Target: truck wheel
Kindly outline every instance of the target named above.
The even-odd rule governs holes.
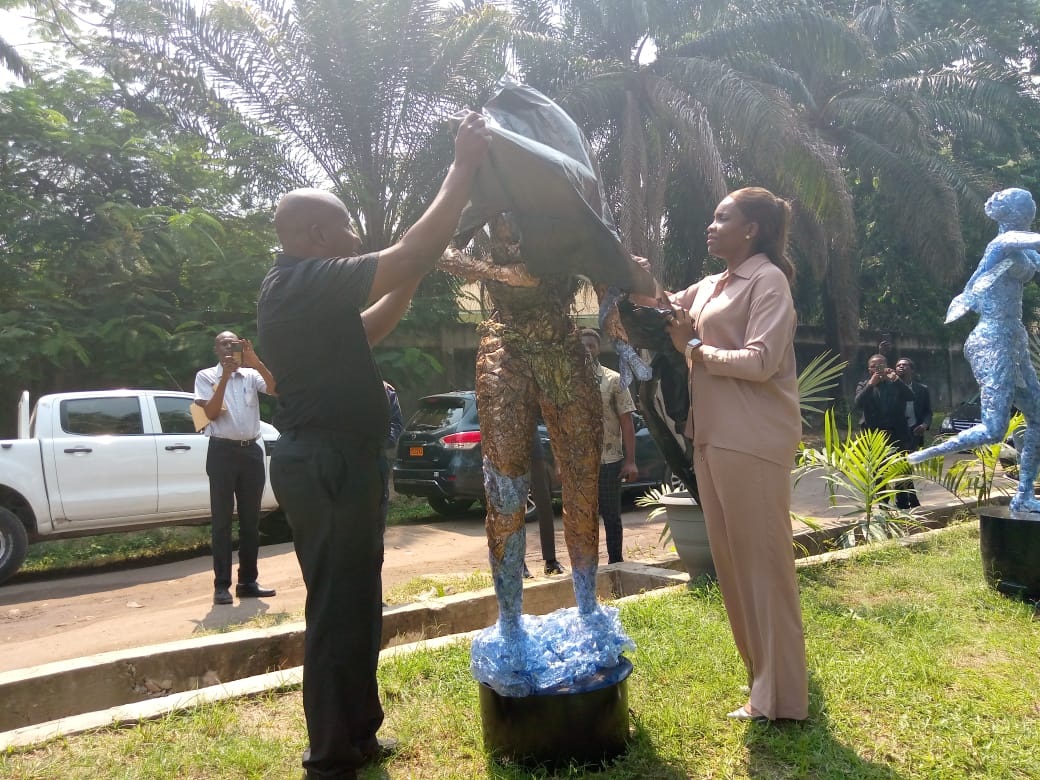
[[[26,531],[20,519],[8,509],[0,508],[0,584],[8,579],[20,568],[26,556],[28,544],[28,539]]]

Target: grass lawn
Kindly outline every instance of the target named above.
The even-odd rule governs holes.
[[[1040,632],[1031,606],[1002,597],[986,587],[979,562],[977,525],[963,524],[908,548],[886,543],[851,559],[800,569],[810,671],[810,720],[803,724],[754,725],[728,721],[723,715],[744,701],[738,687],[745,682],[717,590],[710,586],[674,590],[622,605],[622,622],[638,644],[628,690],[634,731],[628,753],[594,775],[605,780],[625,778],[910,778],[1015,780],[1040,777]],[[7,778],[140,778],[144,779],[297,778],[305,734],[298,688],[167,717],[129,729],[104,730],[0,757],[0,776]],[[380,682],[388,716],[382,732],[400,737],[403,751],[380,767],[365,770],[363,778],[475,778],[586,777],[593,771],[576,766],[553,774],[495,763],[483,750],[476,685],[468,672],[468,645],[394,658],[380,666]]]

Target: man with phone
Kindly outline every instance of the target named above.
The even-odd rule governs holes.
[[[259,393],[276,395],[276,383],[270,372],[256,354],[249,339],[241,339],[232,331],[224,331],[215,337],[214,351],[218,359],[217,365],[198,372],[195,383],[195,403],[202,408],[208,421],[203,430],[209,440],[206,467],[210,485],[211,520],[211,543],[214,565],[214,605],[233,604],[231,590],[232,549],[231,528],[233,511],[237,503],[239,522],[239,570],[235,594],[240,598],[274,597],[276,590],[261,587],[258,582],[259,513],[265,482],[264,450],[258,439],[260,435]]]
[[[868,378],[858,383],[853,405],[861,412],[861,429],[866,430],[879,430],[885,432],[892,446],[903,452],[909,451],[912,447],[912,435],[906,417],[907,403],[914,400],[913,391],[900,378],[896,371],[889,367],[885,355],[875,354],[868,360]]]

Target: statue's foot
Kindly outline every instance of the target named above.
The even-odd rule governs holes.
[[[1014,511],[1025,512],[1036,512],[1040,513],[1040,501],[1035,496],[1022,494],[1016,494],[1012,499],[1010,503],[1009,508]]]

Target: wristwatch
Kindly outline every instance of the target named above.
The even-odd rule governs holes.
[[[687,360],[691,359],[693,351],[701,347],[703,342],[698,338],[694,337],[688,341],[685,350],[685,356]]]

